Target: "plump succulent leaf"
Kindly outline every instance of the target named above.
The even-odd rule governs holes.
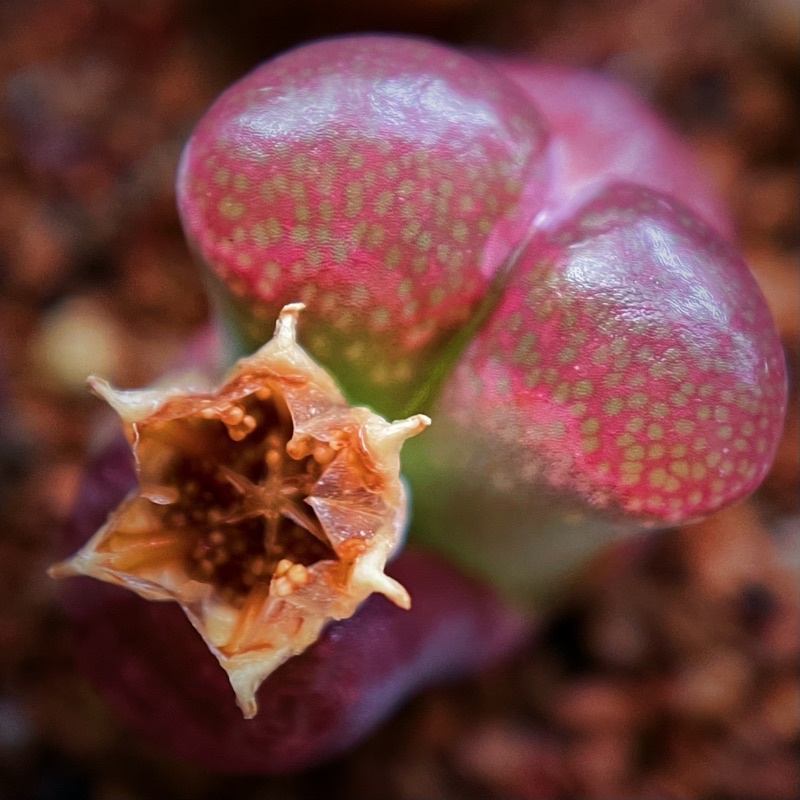
[[[782,348],[765,303],[747,266],[727,242],[675,199],[633,184],[613,184],[565,221],[539,232],[523,251],[495,311],[459,361],[432,412],[437,424],[429,441],[420,443],[413,464],[417,502],[416,526],[470,566],[519,591],[541,583],[542,572],[556,579],[604,531],[603,518],[609,521],[608,533],[623,527],[669,525],[704,516],[750,493],[763,480],[779,441],[786,400],[786,376]],[[561,521],[553,533],[546,522],[548,515]]]
[[[249,348],[264,342],[282,304],[302,300],[315,321],[304,328],[302,341],[310,353],[337,376],[346,393],[386,414],[398,414],[418,386],[420,377],[431,371],[455,337],[474,321],[492,282],[542,205],[546,179],[546,137],[540,116],[515,85],[470,57],[433,43],[396,37],[361,36],[312,43],[264,64],[225,92],[201,120],[184,151],[178,178],[178,203],[187,236],[208,268],[214,290],[229,319]]]
[[[483,60],[514,81],[544,117],[550,137],[549,155],[551,170],[547,206],[537,222],[549,225],[554,218],[563,219],[583,205],[598,191],[611,182],[629,182],[651,188],[677,198],[723,235],[730,238],[733,233],[731,220],[690,148],[631,88],[602,74],[535,62],[521,58],[484,56]]]

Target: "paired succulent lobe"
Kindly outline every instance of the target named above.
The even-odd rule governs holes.
[[[677,198],[724,236],[732,238],[734,233],[730,218],[687,144],[629,87],[602,74],[546,64],[538,64],[519,58],[484,56],[483,60],[512,80],[544,117],[550,136],[549,151],[551,172],[546,205],[536,224],[551,226],[555,220],[564,220],[583,206],[603,187],[615,182],[635,183]]]
[[[177,184],[179,209],[187,236],[209,271],[218,302],[248,347],[260,345],[282,304],[300,298],[315,318],[302,332],[308,351],[337,376],[346,393],[384,413],[398,413],[484,301],[492,283],[541,208],[547,184],[546,136],[540,116],[516,86],[471,58],[432,43],[396,37],[362,36],[312,43],[264,64],[223,94],[197,126],[183,154]]]
[[[399,451],[404,441],[424,429],[430,421],[421,415],[390,424],[367,409],[349,407],[331,378],[296,344],[296,320],[301,304],[284,307],[273,338],[255,354],[236,363],[216,391],[178,389],[119,392],[95,378],[91,385],[120,413],[137,462],[139,485],[77,555],[50,570],[55,577],[83,574],[126,587],[147,599],[177,601],[226,671],[245,717],[256,714],[255,691],[268,674],[315,641],[328,620],[348,618],[372,592],[380,592],[403,608],[411,607],[407,590],[383,573],[384,565],[401,540],[406,528],[407,498],[399,474]]]
[[[639,185],[609,185],[568,220],[537,233],[521,255],[495,312],[461,357],[432,412],[437,422],[435,434],[418,448],[425,468],[414,470],[422,524],[437,532],[449,514],[458,514],[458,539],[439,534],[440,543],[475,569],[496,571],[518,590],[530,582],[530,574],[512,575],[513,565],[499,566],[495,552],[525,552],[526,530],[540,562],[569,560],[570,548],[581,554],[580,541],[600,537],[605,517],[609,537],[621,527],[669,525],[704,516],[753,491],[769,469],[779,440],[786,401],[786,378],[783,354],[765,303],[746,265],[729,245],[678,201]],[[557,508],[568,530],[544,543],[530,532],[532,518],[540,523]],[[503,520],[491,537],[484,532],[493,519]]]

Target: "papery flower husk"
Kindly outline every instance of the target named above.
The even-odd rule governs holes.
[[[92,387],[120,413],[137,463],[139,484],[76,555],[50,570],[55,577],[83,574],[123,586],[152,601],[176,601],[227,673],[245,716],[256,715],[255,691],[268,674],[316,640],[327,621],[347,618],[375,590],[405,609],[411,607],[408,591],[382,571],[388,557],[399,546],[407,523],[407,497],[399,475],[399,451],[404,440],[425,428],[430,421],[421,415],[390,424],[367,409],[348,406],[332,379],[296,345],[296,323],[301,304],[284,307],[278,321],[275,337],[252,356],[238,361],[217,389],[200,391],[183,387],[120,392],[95,379]]]
[[[289,660],[265,680],[256,694],[260,712],[252,720],[243,719],[223,670],[175,603],[151,603],[117,586],[83,577],[58,583],[59,596],[71,627],[78,666],[120,718],[169,754],[221,772],[278,773],[297,771],[338,754],[362,738],[411,693],[431,684],[488,666],[523,644],[531,625],[486,586],[468,578],[441,557],[409,546],[387,568],[391,576],[406,587],[415,600],[408,612],[377,596],[368,599],[350,619],[330,624],[305,652]],[[84,542],[131,489],[136,480],[129,447],[121,436],[109,439],[105,435],[87,469],[60,547],[67,553]]]

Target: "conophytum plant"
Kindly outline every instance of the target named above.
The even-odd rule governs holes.
[[[239,359],[218,384],[120,393],[95,378],[92,386],[118,410],[134,452],[139,486],[108,516],[134,479],[118,443],[107,444],[90,470],[70,530],[80,551],[53,569],[55,575],[85,574],[125,586],[148,600],[176,600],[200,636],[172,608],[113,593],[101,604],[72,599],[84,660],[122,712],[174,751],[224,769],[275,771],[298,768],[347,747],[415,686],[486,662],[518,641],[529,619],[602,543],[616,536],[700,518],[754,491],[772,461],[787,400],[781,345],[753,277],[728,240],[729,224],[679,141],[627,91],[597,76],[454,50],[411,38],[364,36],[314,42],[264,64],[226,91],[198,124],[181,158],[177,185],[179,210],[188,239],[206,273],[228,362]],[[203,642],[226,671],[247,721],[233,716],[212,657],[201,655]],[[110,632],[101,607],[111,602],[136,633]],[[413,509],[400,476],[400,445],[420,433],[406,448],[403,466],[412,487]],[[211,346],[194,360],[207,367],[215,360]],[[130,668],[105,679],[111,660]],[[400,608],[373,599],[357,609],[375,591]]]

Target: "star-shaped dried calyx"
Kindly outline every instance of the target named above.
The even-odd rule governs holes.
[[[50,569],[55,578],[82,574],[127,587],[148,600],[176,600],[226,671],[246,718],[257,712],[255,694],[262,681],[282,663],[314,642],[328,620],[348,618],[371,592],[381,592],[399,606],[410,608],[410,599],[404,587],[383,573],[384,565],[404,533],[408,508],[398,459],[403,442],[423,430],[431,420],[421,415],[390,423],[365,408],[348,406],[332,378],[296,344],[296,325],[301,303],[283,308],[273,338],[256,353],[238,362],[215,392],[170,390],[116,391],[103,381],[92,378],[91,386],[120,413],[137,462],[139,486],[76,555]]]

